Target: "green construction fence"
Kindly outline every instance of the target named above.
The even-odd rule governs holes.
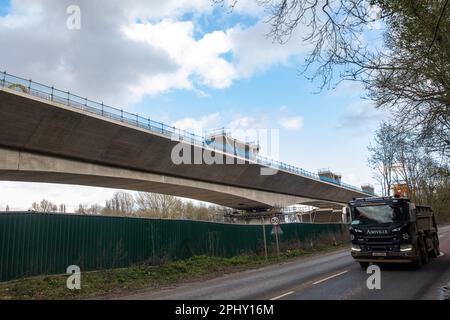
[[[0,213],[0,282],[36,275],[65,273],[68,265],[77,265],[84,271],[123,267],[165,259],[177,260],[197,255],[210,255],[228,257],[246,253],[262,252],[264,238],[262,225],[227,224],[197,221],[78,215],[23,212]],[[294,243],[341,233],[344,227],[339,224],[322,224],[290,223],[281,225],[280,244]],[[264,225],[268,246],[273,246],[275,239],[271,225]]]

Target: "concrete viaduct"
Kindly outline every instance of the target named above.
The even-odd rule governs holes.
[[[4,78],[0,86],[0,180],[57,183],[104,187],[162,193],[205,201],[241,210],[265,209],[270,207],[303,204],[322,208],[337,209],[354,197],[363,197],[369,194],[351,187],[323,181],[307,174],[278,167],[277,173],[272,175],[261,175],[261,168],[274,166],[245,158],[245,164],[174,164],[171,158],[172,149],[179,141],[149,120],[146,127],[138,117],[135,124],[131,117],[119,116],[98,103],[95,107],[89,102],[71,100],[46,89],[42,90],[26,83],[17,85],[18,81]],[[182,139],[184,143],[189,144],[193,153],[204,150],[210,147]],[[241,156],[226,154],[236,161]]]

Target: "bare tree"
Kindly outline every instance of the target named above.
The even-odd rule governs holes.
[[[393,112],[401,129],[422,142],[433,152],[439,152],[446,157],[450,157],[450,0],[435,0],[421,1],[399,0],[254,0],[266,9],[267,21],[271,27],[270,36],[281,43],[292,41],[292,37],[298,35],[294,31],[301,28],[302,42],[311,44],[312,48],[307,56],[302,72],[309,78],[319,80],[319,88],[330,87],[344,80],[357,81],[363,84],[367,90],[368,97],[375,101],[377,106]],[[379,45],[366,40],[372,36],[381,39]],[[240,3],[236,0],[231,5],[232,9]],[[213,2],[224,4],[224,0],[213,0]],[[375,25],[379,25],[379,30],[374,30]]]
[[[389,53],[388,59],[391,69],[378,70],[374,79],[370,84],[370,97],[381,107],[393,111],[400,130],[407,133],[417,141],[427,147],[429,152],[438,152],[445,156],[450,158],[450,18],[450,6],[447,0],[434,0],[432,1],[396,1],[392,6],[393,17],[388,22],[389,32],[385,32],[385,42],[386,48]]]
[[[49,201],[45,199],[43,199],[38,203],[34,202],[32,205],[32,209],[37,212],[46,212],[50,213],[51,212],[55,212],[58,210],[58,206]]]
[[[383,124],[380,129],[376,132],[374,140],[375,144],[368,147],[370,154],[368,161],[370,166],[375,172],[375,177],[382,187],[382,195],[389,195],[392,187],[396,153],[394,141],[396,138],[396,134],[392,125],[387,124]]]
[[[178,217],[178,218],[182,216],[181,203],[179,199],[174,196],[154,193],[139,192],[136,197],[136,203],[138,207],[138,211],[140,215],[147,216],[159,217],[170,218]]]
[[[215,205],[205,205],[201,204],[196,206],[192,201],[185,202],[183,207],[184,217],[187,219],[197,220],[210,221],[224,221],[225,208]]]
[[[88,205],[84,204],[79,204],[78,208],[75,211],[75,213],[80,214],[87,214],[88,209]]]
[[[79,204],[78,209],[74,211],[76,212],[74,213],[89,215],[98,215],[102,214],[103,210],[103,209],[100,205],[96,204],[94,204],[90,206],[86,204]]]
[[[305,72],[312,71],[308,78],[320,80],[320,88],[329,87],[335,80],[339,81],[343,79],[358,80],[364,80],[377,69],[392,68],[382,59],[383,53],[379,48],[375,48],[365,41],[362,35],[370,31],[376,22],[385,21],[394,14],[382,6],[385,1],[361,0],[255,0],[260,6],[264,7],[267,16],[266,21],[272,28],[268,35],[280,43],[292,41],[292,37],[298,35],[294,32],[301,27],[300,38],[294,39],[310,44],[312,48],[309,53],[302,71]],[[224,0],[212,0],[216,3],[224,5]],[[239,6],[239,1],[235,1],[232,6]]]
[[[195,204],[191,201],[187,200],[182,200],[176,197],[168,195],[141,192],[136,195],[136,202],[139,216],[155,217],[175,219],[203,220],[208,221],[216,221],[218,220],[223,221],[224,210],[221,206],[210,205],[208,206],[200,204]]]
[[[450,202],[450,163],[447,158],[429,151],[426,143],[420,143],[409,135],[402,131],[398,126],[391,124],[383,124],[381,128],[376,132],[375,140],[375,144],[369,148],[370,154],[369,162],[375,171],[376,176],[382,185],[383,192],[384,196],[390,188],[390,184],[395,183],[407,184],[410,198],[417,203],[431,205],[435,210],[440,220],[450,219],[450,213],[447,206]]]
[[[111,199],[106,201],[103,211],[104,214],[109,215],[129,216],[135,214],[135,202],[134,198],[130,193],[124,192],[116,192]]]

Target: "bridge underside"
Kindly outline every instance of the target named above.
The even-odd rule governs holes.
[[[18,151],[10,149],[0,148],[0,180],[9,181],[42,182],[92,186],[160,193],[200,200],[236,209],[264,209],[272,207],[283,207],[295,204],[302,204],[314,206],[320,208],[341,208],[343,204],[334,202],[322,201],[289,195],[278,194],[269,192],[205,182],[138,171],[72,160],[28,152]]]
[[[305,204],[321,208],[338,208],[355,197],[367,196],[364,192],[318,179],[314,176],[281,168],[266,174],[270,163],[258,162],[225,153],[221,150],[212,151],[202,144],[190,144],[189,139],[180,143],[175,130],[170,133],[149,124],[139,125],[132,120],[124,120],[121,116],[107,117],[81,105],[69,106],[34,95],[16,91],[10,88],[0,88],[0,148],[4,148],[0,156],[0,179],[5,180],[73,184],[135,190],[162,193],[206,201],[237,209],[247,210],[289,206],[295,204]],[[172,154],[180,145],[187,147],[186,155],[191,156],[208,154],[232,160],[233,164],[207,163],[194,164],[186,163],[178,164],[173,161]]]

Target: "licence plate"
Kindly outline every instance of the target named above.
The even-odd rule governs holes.
[[[387,256],[387,253],[385,252],[374,252],[373,251],[372,256],[383,257]]]

